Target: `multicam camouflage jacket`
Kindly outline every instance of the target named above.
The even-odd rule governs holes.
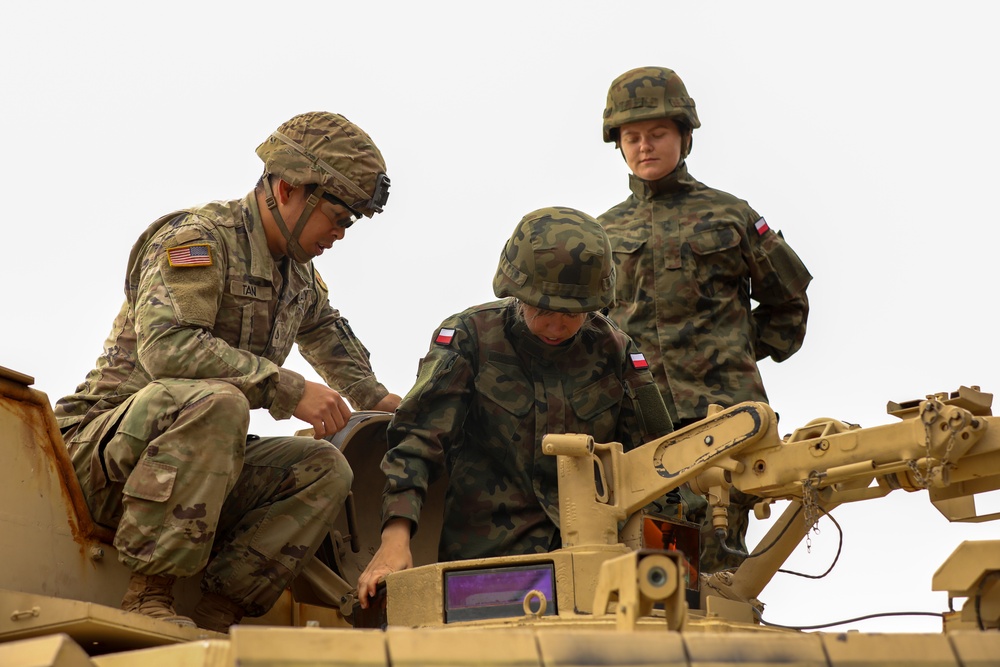
[[[798,350],[804,339],[808,309],[806,289],[812,277],[794,251],[746,202],[694,180],[684,164],[656,183],[629,176],[633,195],[598,218],[610,237],[617,270],[616,302],[608,316],[630,335],[646,356],[674,423],[705,417],[709,403],[728,406],[747,400],[767,401],[756,361],[769,356],[780,362]],[[751,310],[751,298],[760,304]]]
[[[570,342],[553,348],[535,338],[515,315],[516,301],[509,299],[473,307],[444,321],[433,340],[428,353],[421,361],[417,382],[398,407],[388,431],[390,448],[381,465],[388,478],[383,503],[383,521],[402,516],[417,523],[428,484],[447,470],[448,483],[439,558],[449,560],[550,551],[560,545],[556,459],[541,452],[541,438],[548,433],[589,433],[599,442],[621,442],[626,450],[670,431],[669,419],[652,378],[631,340],[599,313],[590,314],[584,327]]]
[[[338,311],[330,306],[327,288],[311,263],[275,262],[269,251],[254,193],[241,200],[217,202],[169,214],[154,222],[137,241],[130,255],[126,280],[126,297],[95,367],[73,395],[58,400],[55,410],[60,428],[81,427],[106,410],[114,409],[151,381],[158,378],[221,379],[239,388],[253,408],[267,408],[276,419],[290,418],[304,391],[304,377],[281,366],[294,344],[328,384],[345,394],[358,409],[369,409],[389,392],[374,377],[367,352]]]

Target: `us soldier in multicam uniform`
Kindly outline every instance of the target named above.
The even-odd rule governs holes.
[[[192,620],[174,612],[173,581],[202,572],[202,596],[192,616],[199,627],[225,632],[245,615],[265,614],[311,557],[335,518],[352,484],[352,472],[340,451],[320,438],[340,430],[351,413],[341,393],[360,409],[393,410],[400,401],[375,379],[366,350],[328,299],[328,291],[311,260],[341,238],[356,218],[380,213],[389,193],[383,157],[365,132],[341,116],[323,112],[298,115],[280,127],[256,149],[266,168],[255,189],[241,200],[216,202],[166,215],[153,223],[135,244],[128,262],[125,300],[98,362],[76,393],[57,402],[55,413],[95,522],[114,529],[119,557],[133,572],[122,608],[191,627]],[[296,417],[312,424],[316,437],[248,437],[249,410],[266,407],[275,419]],[[311,382],[281,366],[294,344],[330,386]]]
[[[670,432],[669,417],[643,357],[624,333],[597,311],[613,300],[615,277],[608,237],[593,218],[571,208],[544,208],[525,215],[504,248],[493,283],[494,293],[503,300],[472,307],[445,320],[435,335],[419,369],[417,382],[401,403],[388,429],[390,448],[381,465],[388,478],[383,501],[382,545],[358,581],[358,596],[365,607],[381,576],[413,565],[409,542],[417,527],[428,484],[446,470],[448,477],[444,523],[439,549],[440,560],[547,552],[560,546],[556,460],[541,453],[541,438],[548,433],[589,433],[599,442],[621,441],[626,450]]]
[[[708,187],[691,177],[684,159],[692,148],[692,130],[700,126],[694,103],[678,75],[666,68],[644,67],[624,73],[611,84],[603,117],[603,140],[619,147],[630,170],[631,196],[599,217],[611,240],[618,275],[616,301],[608,316],[633,338],[648,360],[676,429],[704,418],[711,403],[727,407],[741,402],[768,400],[756,362],[769,356],[780,363],[798,350],[804,339],[808,309],[806,290],[812,276],[779,232],[771,230],[765,220],[742,199]],[[736,493],[729,511],[731,544],[727,554],[712,532],[704,499],[686,492],[689,519],[703,524],[702,573],[737,566],[742,558],[731,551],[746,551],[745,537],[752,498]]]

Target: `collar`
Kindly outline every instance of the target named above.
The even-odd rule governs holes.
[[[689,175],[686,161],[682,161],[671,173],[655,181],[646,181],[630,173],[629,178],[629,188],[637,198],[647,201],[659,196],[676,194],[690,191],[696,182],[694,178]]]
[[[260,211],[254,189],[241,202],[244,221],[250,240],[250,251],[251,255],[250,270],[251,275],[272,282],[274,266],[278,266],[281,260],[275,260],[270,253]],[[312,260],[302,263],[296,262],[286,255],[288,266],[287,276],[296,275],[300,283],[308,285],[313,281],[314,269]]]
[[[255,191],[251,191],[241,202],[244,221],[250,240],[250,274],[255,277],[270,281],[272,277],[272,273],[275,262],[270,253],[259,208],[256,200]]]

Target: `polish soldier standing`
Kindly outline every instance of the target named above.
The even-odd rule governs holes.
[[[619,148],[630,170],[630,197],[598,218],[611,239],[617,272],[616,300],[608,316],[633,338],[648,360],[676,429],[705,418],[710,403],[728,407],[744,401],[768,401],[756,361],[769,357],[780,363],[796,352],[804,340],[808,310],[806,290],[812,276],[781,235],[742,199],[699,183],[689,174],[685,159],[692,148],[692,131],[700,126],[694,102],[677,73],[665,68],[643,67],[622,74],[610,85],[603,117],[603,139]],[[740,556],[720,551],[702,498],[687,494],[690,519],[703,524],[702,573],[739,565]],[[730,507],[731,551],[744,551],[750,499],[734,491],[735,507]]]
[[[176,623],[224,632],[243,617],[265,614],[313,554],[335,518],[351,486],[352,472],[340,451],[322,439],[343,427],[351,413],[344,396],[357,408],[392,411],[401,400],[376,380],[365,348],[328,299],[328,289],[311,261],[341,239],[354,221],[381,212],[389,192],[383,156],[366,133],[340,115],[323,112],[301,114],[284,123],[256,149],[265,171],[253,191],[241,200],[217,202],[168,214],[152,224],[133,246],[126,275],[126,297],[96,366],[72,395],[59,400],[54,410],[94,521],[115,531],[114,545],[132,573],[122,608]],[[248,437],[249,411],[265,407],[275,419],[299,418],[312,426],[316,437]],[[203,594],[190,619],[174,612],[172,588],[176,578],[200,574]],[[282,366],[294,343],[327,384],[315,383]]]

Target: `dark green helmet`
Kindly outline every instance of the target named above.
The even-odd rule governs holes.
[[[284,123],[255,150],[265,164],[265,173],[275,175],[293,186],[316,184],[326,193],[345,203],[350,209],[369,218],[381,211],[387,199],[389,182],[383,157],[367,133],[340,115],[327,112],[309,112],[294,117]]]
[[[615,273],[610,243],[605,231],[595,219],[578,210],[562,207],[548,207],[531,212],[520,221],[504,248],[493,283],[494,294],[498,297],[512,296],[527,304],[544,310],[574,313],[595,311],[614,302]]]
[[[631,122],[667,118],[681,122],[691,129],[700,127],[694,101],[688,94],[681,78],[672,70],[660,67],[641,67],[624,73],[614,80],[609,89],[603,117],[603,141],[609,143],[618,143],[620,126]]]

